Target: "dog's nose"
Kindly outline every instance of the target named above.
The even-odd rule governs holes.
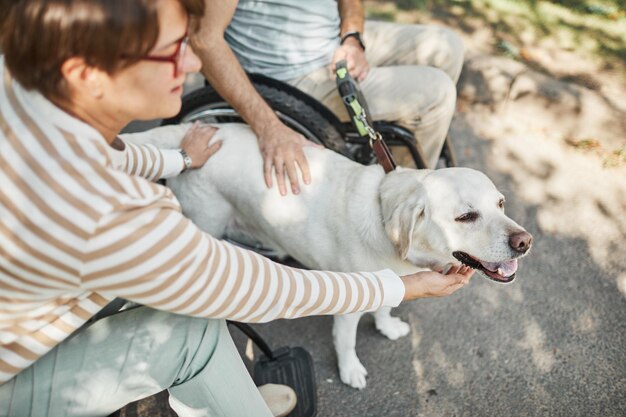
[[[509,244],[512,249],[518,252],[524,253],[529,250],[532,243],[532,235],[525,231],[517,233],[510,235],[509,240]]]

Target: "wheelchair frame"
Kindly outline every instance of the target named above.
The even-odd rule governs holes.
[[[325,138],[317,137],[311,131],[310,127],[298,120],[291,120],[296,124],[291,126],[302,133],[306,137],[340,153],[352,160],[367,165],[375,163],[376,159],[369,145],[369,141],[360,136],[350,122],[343,122],[331,111],[319,101],[295,87],[281,81],[259,74],[248,74],[250,80],[262,97],[267,100],[265,92],[273,90],[281,92],[312,109],[330,126],[336,131],[337,135],[329,135]],[[417,169],[423,169],[428,167],[424,154],[420,145],[409,130],[392,122],[386,121],[374,121],[374,128],[381,133],[389,147],[405,147],[409,152]],[[220,96],[205,80],[205,87],[191,92],[183,98],[183,106],[180,113],[175,117],[164,120],[162,124],[173,124],[196,119],[188,117],[195,115],[186,103],[199,96],[208,95]],[[203,111],[203,117],[211,116],[216,118],[235,117],[241,117],[224,99],[214,101],[216,107]],[[458,165],[450,137],[447,135],[439,158],[445,167],[453,167]],[[279,117],[284,116],[284,112],[277,111]]]

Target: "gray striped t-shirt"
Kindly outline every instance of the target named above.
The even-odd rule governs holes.
[[[233,18],[225,34],[225,38],[235,53],[245,70],[252,73],[259,73],[285,81],[297,78],[317,69],[330,64],[334,52],[339,45],[339,33],[340,23],[337,2],[332,0],[240,0]]]

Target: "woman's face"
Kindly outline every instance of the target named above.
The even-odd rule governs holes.
[[[145,59],[108,77],[105,81],[102,100],[105,107],[114,113],[112,116],[130,120],[148,120],[174,116],[179,112],[181,105],[182,86],[184,82],[186,74],[199,71],[201,63],[189,44],[182,51],[177,64],[170,62]],[[181,45],[181,40],[185,34],[188,26],[188,16],[180,3],[176,0],[160,0],[158,5],[159,35],[156,43],[148,57],[171,57]],[[177,70],[173,69],[177,65]]]

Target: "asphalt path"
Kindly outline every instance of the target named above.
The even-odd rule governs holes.
[[[619,287],[626,264],[626,238],[612,244],[612,262],[598,264],[593,255],[593,240],[562,233],[557,229],[543,230],[537,217],[542,203],[530,203],[519,195],[528,194],[524,182],[496,168],[490,148],[492,144],[473,132],[460,117],[456,117],[451,129],[460,165],[481,170],[490,177],[507,198],[507,213],[535,236],[531,253],[521,261],[516,279],[510,284],[497,284],[477,274],[466,288],[446,298],[420,300],[402,305],[393,312],[411,325],[411,335],[392,342],[377,332],[371,315],[364,316],[359,325],[357,352],[368,372],[367,387],[359,391],[344,385],[339,379],[331,334],[332,316],[279,321],[254,326],[272,346],[303,346],[313,356],[317,386],[317,415],[325,417],[434,416],[626,416],[626,297]],[[244,357],[248,340],[234,330],[235,340]],[[154,408],[147,407],[142,415],[157,415]],[[137,125],[129,130],[139,130],[149,125]]]
[[[344,385],[339,378],[331,334],[332,317],[318,317],[279,321],[254,326],[272,346],[303,346],[313,355],[317,384],[318,416],[330,417],[479,416],[626,416],[626,302],[616,283],[621,270],[619,261],[611,267],[596,265],[589,253],[588,242],[541,230],[536,220],[537,206],[523,203],[517,196],[520,186],[509,177],[491,168],[489,143],[469,131],[464,123],[455,120],[452,130],[455,146],[461,165],[484,171],[506,195],[508,214],[526,228],[535,238],[531,253],[521,261],[516,279],[511,284],[496,284],[477,273],[467,287],[446,298],[420,300],[405,304],[394,310],[394,314],[410,324],[412,334],[396,341],[390,341],[376,331],[371,314],[364,316],[359,325],[357,352],[368,372],[367,387],[360,391]],[[233,334],[243,354],[246,346],[246,338]],[[616,246],[623,261],[625,247]]]

